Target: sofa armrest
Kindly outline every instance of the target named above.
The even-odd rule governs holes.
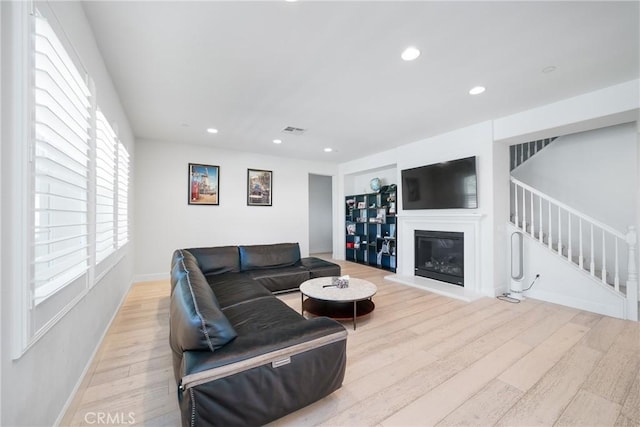
[[[328,318],[318,317],[302,322],[262,331],[242,336],[238,336],[235,340],[214,352],[206,351],[186,351],[183,355],[181,371],[181,388],[185,390],[194,386],[229,376],[249,369],[267,364],[276,364],[292,356],[336,342],[346,340],[347,331],[340,323]]]

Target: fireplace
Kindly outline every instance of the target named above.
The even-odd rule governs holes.
[[[422,230],[415,230],[414,234],[415,238],[415,275],[433,279],[461,286],[464,286],[464,233],[460,232],[428,231]]]

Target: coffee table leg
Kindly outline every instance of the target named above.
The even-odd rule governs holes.
[[[301,314],[303,317],[304,313],[304,309],[303,305],[304,299],[304,295],[301,291]]]
[[[357,302],[355,300],[353,303],[353,310],[354,308],[353,315],[353,320],[354,332],[356,329],[357,306]]]

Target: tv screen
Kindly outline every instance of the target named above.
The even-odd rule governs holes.
[[[472,209],[478,207],[477,196],[476,157],[469,157],[460,159],[403,170],[401,174],[402,182],[402,208],[406,210],[427,209],[441,209],[464,208]]]

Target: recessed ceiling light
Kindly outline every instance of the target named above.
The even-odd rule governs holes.
[[[558,68],[555,66],[548,66],[544,68],[543,67],[542,72],[546,74],[549,73],[553,72]]]
[[[282,142],[282,140],[278,139],[274,139],[273,142],[275,144],[281,144]]]
[[[209,128],[208,127],[207,132],[213,134],[217,134],[218,132],[218,130],[214,128]]]
[[[477,87],[473,87],[469,92],[469,94],[473,95],[477,95],[483,93],[486,89],[485,87],[481,86],[475,86]]]
[[[402,52],[401,57],[402,59],[406,61],[410,61],[414,60],[420,56],[420,50],[415,47],[412,46],[407,48]]]
[[[324,152],[332,152],[333,150],[332,148],[328,147],[326,148],[324,148]]]

